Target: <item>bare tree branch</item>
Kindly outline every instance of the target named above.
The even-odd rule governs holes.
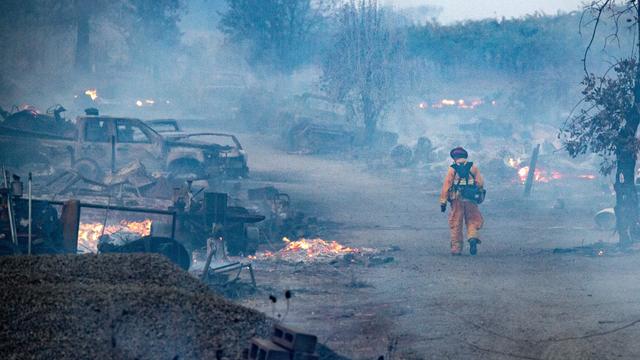
[[[595,24],[588,44],[585,50],[583,58],[583,69],[587,77],[589,75],[586,63],[588,54],[594,41],[602,15],[604,10],[609,4],[611,0],[605,0],[602,5],[598,7],[597,14],[595,18]],[[591,6],[592,6],[598,3],[594,1]],[[587,8],[592,10],[592,7]],[[587,9],[584,10],[587,11]]]

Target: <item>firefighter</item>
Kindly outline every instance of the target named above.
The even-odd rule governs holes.
[[[442,213],[446,212],[447,202],[451,203],[451,209],[449,217],[449,223],[451,234],[451,255],[461,255],[463,248],[463,222],[467,228],[467,238],[469,242],[471,256],[477,254],[477,247],[481,242],[479,238],[479,232],[483,224],[483,218],[477,205],[484,200],[485,192],[483,188],[484,181],[477,166],[467,160],[469,154],[463,147],[457,147],[451,150],[450,155],[454,162],[449,169],[445,178],[440,198],[440,205]]]

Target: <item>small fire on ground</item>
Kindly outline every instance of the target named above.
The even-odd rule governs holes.
[[[566,179],[567,175],[555,170],[548,170],[540,167],[536,167],[533,178],[534,181],[540,183],[548,183],[554,181]],[[517,177],[519,182],[523,184],[526,183],[529,173],[529,166],[525,166],[520,158],[508,158],[505,163],[510,167],[517,170]],[[595,180],[596,176],[592,174],[583,174],[575,176],[576,178],[586,180]]]
[[[435,109],[449,108],[468,109],[475,109],[480,106],[485,105],[485,101],[478,98],[470,99],[457,99],[459,100],[445,98],[439,101],[431,103],[426,101],[423,101],[418,104],[418,109],[425,110],[430,108]],[[496,100],[492,100],[489,102],[491,106],[496,106]]]
[[[141,221],[132,221],[122,220],[118,225],[109,225],[104,228],[103,224],[98,222],[90,223],[82,223],[79,225],[78,240],[78,249],[82,252],[97,252],[97,247],[99,239],[101,235],[111,235],[119,233],[126,233],[135,235],[137,237],[147,236],[151,234],[151,230],[152,220],[148,219]]]
[[[335,241],[327,241],[320,238],[310,239],[302,238],[296,241],[292,241],[285,237],[281,240],[286,244],[284,248],[276,252],[272,252],[268,251],[251,256],[250,259],[257,260],[278,260],[291,263],[308,262],[330,262],[341,258],[348,254],[361,255],[368,255],[377,253],[377,250],[369,248],[355,248],[342,245]]]

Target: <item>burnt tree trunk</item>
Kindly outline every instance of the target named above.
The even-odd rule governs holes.
[[[377,125],[377,116],[373,99],[372,99],[369,91],[364,91],[361,96],[362,96],[362,106],[363,118],[365,129],[365,143],[368,145],[372,145],[373,143]]]
[[[635,68],[635,82],[633,91],[634,99],[634,105],[627,115],[626,122],[621,134],[621,142],[617,145],[616,158],[616,177],[614,187],[616,194],[616,204],[615,208],[616,222],[616,227],[619,234],[619,241],[621,246],[626,246],[635,240],[638,234],[638,199],[635,182],[635,171],[637,159],[637,140],[636,135],[640,119],[640,67],[638,61],[636,61]],[[640,7],[636,7],[636,30],[640,36]],[[640,37],[636,45],[640,52]]]
[[[84,13],[80,13],[77,18],[77,35],[75,55],[75,68],[80,71],[85,72],[89,71],[90,67],[89,54],[90,49],[89,40],[89,34],[90,30],[89,19]]]
[[[638,199],[634,180],[636,159],[636,155],[634,151],[628,151],[623,149],[618,152],[617,160],[616,175],[614,187],[616,195],[616,204],[615,208],[616,222],[616,227],[619,234],[619,241],[621,246],[628,246],[633,240],[634,236],[637,232],[638,208]]]
[[[367,145],[372,145],[374,141],[374,137],[376,129],[376,120],[374,115],[369,111],[365,110],[364,114],[365,136],[365,140]]]

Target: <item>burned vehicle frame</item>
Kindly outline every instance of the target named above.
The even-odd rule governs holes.
[[[227,146],[197,140],[202,134],[188,134],[182,137],[174,138],[162,136],[141,120],[132,118],[91,115],[81,116],[76,119],[73,129],[62,134],[46,131],[39,125],[41,116],[35,112],[28,113],[23,111],[6,117],[0,125],[0,152],[3,162],[8,164],[33,163],[39,162],[54,169],[71,168],[91,179],[101,179],[109,170],[112,172],[134,160],[142,162],[149,171],[168,172],[171,177],[179,179],[190,178],[233,177],[246,176],[248,169],[244,152],[235,137],[231,137],[234,146]],[[21,122],[12,121],[12,117],[20,115]],[[21,123],[20,128],[13,125]],[[33,125],[27,125],[30,121]]]
[[[247,177],[249,172],[246,153],[237,137],[232,134],[217,132],[185,132],[176,119],[157,119],[144,121],[150,127],[165,138],[169,140],[187,142],[220,147],[220,161],[224,163],[223,165],[226,174],[230,177]]]

